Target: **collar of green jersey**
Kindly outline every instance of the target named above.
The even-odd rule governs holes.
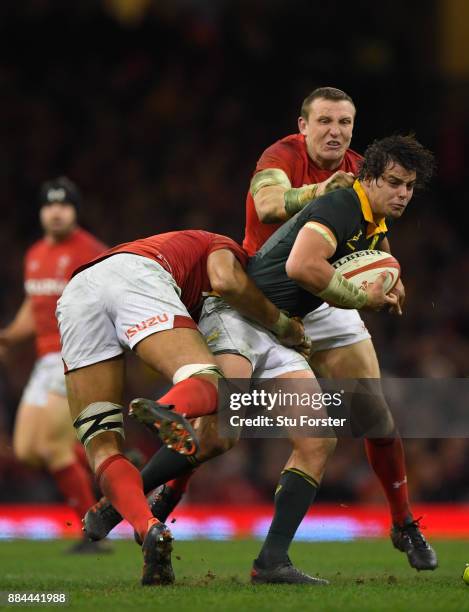
[[[362,213],[368,224],[366,237],[368,238],[379,233],[383,233],[387,232],[387,228],[384,216],[380,219],[378,224],[375,223],[371,207],[366,194],[359,180],[355,180],[353,187],[354,190],[357,194],[360,202]]]

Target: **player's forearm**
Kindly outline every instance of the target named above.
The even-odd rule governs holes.
[[[242,315],[251,320],[268,329],[275,331],[278,322],[281,314],[279,309],[262,293],[244,271],[237,271],[231,279],[225,278],[223,284],[214,289],[228,304]]]
[[[1,339],[4,344],[11,346],[20,343],[29,339],[35,334],[35,328],[32,313],[32,309],[30,299],[26,298],[16,315],[13,321],[5,328],[1,331]]]
[[[287,274],[304,289],[312,294],[333,305],[345,309],[359,309],[367,304],[367,294],[362,290],[355,286],[332,267],[327,261],[316,257],[315,259],[307,263],[303,261],[303,265],[295,267],[287,264]]]
[[[328,286],[334,273],[334,268],[325,259],[317,258],[299,261],[298,258],[290,258],[286,264],[286,269],[287,275],[304,289],[312,294],[317,295]]]
[[[285,196],[286,188],[279,186],[263,187],[256,195],[254,198],[255,207],[260,221],[267,224],[283,222],[289,218],[285,209]]]
[[[229,250],[221,249],[210,254],[207,263],[207,270],[212,290],[222,297],[227,303],[245,317],[272,331],[281,338],[295,330],[291,328],[292,320],[282,313],[258,288],[242,267],[240,263]]]
[[[254,197],[254,201],[257,213],[261,222],[268,224],[282,222],[290,218],[300,211],[311,201],[315,198],[318,185],[312,184],[297,188],[291,188],[287,189],[282,186],[271,186],[265,187],[259,190]]]
[[[318,189],[321,184],[313,184],[307,185],[297,188],[293,188],[286,172],[278,168],[267,168],[256,173],[251,180],[250,189],[250,194],[252,195],[257,213],[261,222],[266,223],[271,223],[282,222],[292,217],[296,214],[313,199],[318,196]]]

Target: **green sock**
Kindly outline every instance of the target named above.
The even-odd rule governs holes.
[[[313,478],[295,467],[282,471],[275,495],[275,510],[273,519],[268,533],[260,553],[255,564],[262,568],[266,568],[277,565],[288,560],[288,549],[300,524],[314,499],[319,485]]]

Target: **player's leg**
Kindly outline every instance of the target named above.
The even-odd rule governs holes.
[[[181,291],[172,276],[158,264],[152,260],[128,254],[121,254],[113,257],[107,267],[112,271],[119,265],[121,277],[124,270],[123,299],[117,295],[116,313],[114,317],[114,325],[121,345],[135,351],[144,362],[173,382],[173,387],[154,404],[151,400],[137,400],[131,403],[131,412],[143,422],[155,424],[162,438],[167,440],[167,434],[171,428],[169,424],[170,419],[183,426],[172,431],[176,439],[179,430],[181,440],[187,439],[186,433],[191,429],[180,415],[185,415],[189,419],[214,413],[217,408],[218,395],[217,390],[218,379],[221,374],[196,325],[179,297]],[[186,450],[175,439],[170,446],[177,445],[182,453]],[[192,454],[194,448],[189,448],[186,454]],[[172,407],[172,414],[168,415],[168,407]]]
[[[205,302],[199,323],[199,327],[207,340],[209,348],[215,356],[216,362],[221,368],[226,378],[233,379],[249,380],[257,362],[271,350],[272,338],[261,328],[248,323],[235,311],[227,307],[220,299],[210,298]],[[182,479],[171,483],[173,489],[179,492],[173,498],[178,501],[187,484],[187,475],[199,464],[230,449],[235,441],[219,438],[217,430],[217,416],[211,418],[207,416],[197,421],[202,447],[196,457],[196,461],[192,460],[193,465],[184,467],[180,459],[162,449],[150,460],[142,471],[144,480],[145,490],[149,491],[175,478],[167,476],[170,472]],[[151,500],[152,506],[156,516],[163,516],[176,505],[168,502],[167,495],[160,496],[163,491],[159,491]],[[176,462],[181,463],[180,467],[176,466]],[[175,347],[176,355],[179,347]],[[165,487],[164,492],[169,494]]]
[[[249,379],[252,371],[252,363],[257,357],[249,351],[242,355],[238,354],[235,339],[245,347],[249,344],[243,341],[244,334],[248,333],[250,344],[259,332],[255,329],[244,329],[245,321],[237,313],[226,308],[220,300],[209,299],[205,302],[199,326],[209,341],[209,345],[214,353],[219,353],[215,358],[228,378]],[[203,433],[199,452],[193,457],[184,457],[167,448],[161,448],[142,470],[145,490],[149,492],[156,488],[178,478],[187,479],[187,475],[209,458],[231,448],[231,442],[220,441],[217,435],[213,435],[216,430],[217,416],[206,416],[197,420],[197,425]],[[121,519],[120,515],[112,508],[107,500],[101,499],[99,504],[88,512],[85,519],[85,528],[90,537],[101,540]],[[175,506],[179,496],[177,494],[175,500],[160,496],[160,490],[150,500],[155,516],[166,518]],[[186,347],[173,345],[170,349],[180,359]],[[139,355],[156,368],[155,355],[148,357],[145,351]],[[183,490],[186,483],[179,481],[179,487]],[[165,374],[170,377],[173,373],[167,369]],[[205,440],[205,435],[211,436]]]
[[[305,317],[306,332],[312,336],[314,352],[310,364],[319,378],[345,379],[371,379],[376,380],[380,378],[380,370],[378,360],[370,337],[357,311],[348,311],[324,306]],[[367,402],[368,406],[354,406],[355,410],[365,416],[368,411],[373,420],[380,420],[386,430],[386,437],[365,441],[370,462],[384,489],[391,511],[393,522],[402,522],[410,515],[404,454],[402,442],[398,435],[392,436],[394,426],[390,409],[381,393],[372,392],[367,395],[360,393],[360,402]],[[400,487],[395,487],[395,483],[400,483]]]
[[[184,446],[184,440],[188,440],[186,446],[190,446],[193,436],[192,428],[182,422],[177,429],[165,427],[165,423],[159,421],[158,415],[174,419],[174,412],[190,419],[214,413],[217,409],[218,395],[218,380],[222,374],[199,331],[191,328],[181,327],[158,332],[146,337],[133,347],[137,355],[148,365],[173,381],[174,386],[155,403],[150,400],[139,399],[132,402],[130,409],[132,414],[142,422],[157,427],[160,436],[168,447],[177,449],[182,453],[190,455],[194,452]],[[170,415],[167,411],[168,407],[172,410]]]
[[[247,378],[252,374],[260,378],[304,378],[312,380],[314,376],[303,358],[294,351],[281,346],[270,333],[255,325],[247,322],[235,312],[215,300],[209,300],[203,308],[207,316],[201,320],[201,328],[208,341],[210,347],[217,357],[227,378]],[[310,441],[305,438],[295,442],[294,451],[287,466],[291,474],[295,467],[306,475],[309,471],[313,475],[310,481],[316,476],[319,482],[328,456],[334,448],[335,440],[318,440]],[[296,502],[296,494],[301,498],[300,511],[293,516],[289,515],[283,496],[275,518],[276,522],[282,524],[281,533],[282,547],[287,542],[286,550],[299,524],[313,499],[314,489],[309,485],[306,495],[303,487],[293,487],[293,491],[288,491],[287,498]],[[313,584],[324,584],[324,582],[307,576],[289,564],[288,567],[276,568],[277,575],[273,576],[271,571],[262,579],[258,572],[259,581],[299,582]],[[217,447],[216,436],[210,437],[211,456]]]
[[[249,379],[252,371],[252,355],[239,355],[232,342],[232,334],[226,329],[235,317],[238,331],[242,334],[242,326],[239,322],[237,313],[229,314],[230,319],[227,324],[217,311],[212,313],[209,319],[203,314],[199,323],[200,328],[206,337],[213,337],[209,348],[199,331],[191,329],[176,329],[171,332],[166,331],[146,338],[135,347],[137,354],[150,366],[160,371],[168,378],[173,379],[186,369],[188,364],[217,364],[218,372],[222,369],[226,377],[233,378]],[[195,458],[176,457],[174,453],[162,448],[142,471],[144,480],[145,490],[149,491],[179,476],[184,476],[202,462],[228,449],[231,445],[220,441],[216,435],[216,418],[210,420],[204,419],[197,422],[205,437],[203,454],[197,453]],[[174,411],[180,411],[188,417],[208,416],[216,411],[218,400],[217,386],[220,374],[199,374],[195,372],[192,376],[183,380],[177,384],[160,400],[174,405]],[[199,406],[193,406],[193,386],[202,382],[211,394],[208,398],[202,393],[198,398]],[[212,334],[211,329],[215,324],[218,333]],[[204,397],[207,404],[205,412],[203,404]],[[210,348],[218,356],[214,357]],[[191,373],[189,368],[186,375]]]
[[[318,585],[325,585],[327,581],[308,576],[293,566],[288,556],[288,550],[298,528],[314,500],[325,470],[326,463],[336,447],[336,437],[323,438],[291,437],[293,450],[281,474],[275,493],[275,506],[273,519],[260,553],[254,563],[251,575],[252,583],[300,583]],[[294,379],[314,379],[313,372],[306,370],[282,375],[277,378]]]
[[[273,378],[286,373],[309,369],[303,358],[294,351],[281,346],[275,337],[266,330],[246,320],[219,299],[211,298],[205,301],[199,325],[226,378],[248,381],[254,370],[254,375],[260,378]],[[230,449],[235,441],[221,439],[218,435],[216,418],[206,418],[200,420],[201,435],[200,439],[203,446],[197,456],[200,463]],[[143,468],[145,487],[152,488],[164,483],[162,471],[166,464],[162,451]],[[163,490],[157,491],[151,502],[155,516],[166,516],[175,506],[168,500],[169,492],[166,486]],[[189,470],[187,468],[184,474],[180,473],[184,480],[171,483],[175,489],[183,490],[187,480],[186,476]],[[180,499],[180,495],[174,494],[176,500]]]
[[[215,359],[209,350],[203,338],[197,330],[184,328],[163,331],[148,336],[135,347],[137,354],[147,365],[160,372],[167,378],[174,380],[174,375],[189,364],[215,364]],[[207,444],[204,457],[181,454],[166,446],[162,447],[149,462],[142,471],[145,490],[149,492],[167,482],[190,473],[202,462],[223,451],[214,444]],[[104,496],[97,505],[90,508],[85,517],[85,529],[91,539],[102,539],[124,516],[103,489]],[[193,409],[198,413],[207,405],[200,401],[198,408],[193,401],[193,385],[183,386],[184,381],[191,382],[189,378],[177,384],[164,396],[158,400],[158,404],[162,401],[174,405],[174,410],[184,414]],[[209,389],[207,402],[215,402],[216,409],[218,375],[209,373],[192,377],[204,383],[202,390],[208,386],[213,387],[215,397]],[[209,413],[213,412],[213,407],[209,407]],[[177,390],[173,395],[172,389]],[[110,508],[109,501],[114,508]],[[242,356],[237,358],[243,360]],[[138,413],[137,418],[141,420]]]
[[[379,422],[381,431],[385,431],[386,437],[369,438],[364,441],[368,459],[384,490],[391,512],[393,527],[391,535],[394,545],[407,553],[410,565],[418,569],[435,569],[437,562],[436,554],[425,540],[413,518],[409,500],[404,450],[402,441],[394,425],[390,409],[382,393],[376,393],[376,384],[370,393],[360,395],[360,405],[356,407],[360,412],[370,414],[373,422]],[[353,332],[349,338],[345,336],[336,343],[351,342],[353,343],[316,351],[310,362],[318,377],[338,379],[361,379],[360,384],[366,384],[366,378],[376,380],[380,378],[380,368],[374,347],[370,337],[353,342]],[[354,339],[361,338],[358,332]]]
[[[172,536],[168,529],[154,518],[149,510],[143,490],[140,473],[123,454],[123,441],[124,437],[122,400],[124,376],[123,344],[117,334],[115,314],[122,302],[136,303],[125,283],[126,271],[132,279],[136,270],[124,270],[120,262],[111,262],[111,258],[79,273],[70,281],[58,303],[56,314],[62,339],[62,355],[68,371],[66,375],[67,393],[70,410],[78,438],[85,447],[90,465],[96,476],[101,489],[112,501],[122,514],[133,526],[143,541],[142,549],[144,560],[142,584],[165,584],[175,581],[171,563]]]
[[[23,461],[35,467],[42,467],[49,470],[65,500],[76,510],[80,520],[91,503],[95,501],[89,469],[76,459],[76,439],[65,395],[65,384],[60,353],[50,353],[38,360],[25,390],[17,415],[14,433],[14,447],[18,457]],[[110,550],[84,539],[71,547],[70,552],[86,553],[107,552]],[[33,401],[39,405],[32,405],[24,402]]]
[[[188,484],[195,471],[206,461],[230,450],[238,439],[220,437],[218,433],[218,415],[209,415],[197,419],[194,423],[194,428],[199,440],[199,450],[192,461],[193,465],[187,468],[185,472],[169,480],[168,474],[176,474],[176,463],[180,462],[179,458],[165,448],[160,449],[148,462],[141,471],[145,493],[153,492],[148,498],[150,506],[155,517],[164,522],[173,511],[182,498],[187,489]],[[250,379],[252,372],[252,365],[245,357],[233,354],[220,354],[215,357],[217,363],[227,379]]]
[[[408,494],[404,454],[402,442],[396,431],[396,437],[387,437],[364,440],[369,461],[381,482],[391,509],[392,518],[394,523],[402,523],[411,515]],[[312,359],[312,365],[319,377],[341,379],[377,379],[381,376],[378,361],[371,339],[367,339],[360,342],[315,353]],[[392,417],[388,406],[383,396],[378,396],[371,392],[368,396],[362,395],[360,401],[369,401],[370,405],[366,407],[370,412],[376,410],[384,416],[393,427]],[[390,429],[387,435],[392,434],[394,429]]]
[[[37,434],[43,420],[42,410],[47,403],[51,362],[56,362],[55,358],[49,355],[45,355],[37,360],[21,398],[16,415],[13,436],[13,446],[15,454],[18,460],[32,467],[39,468],[44,467],[44,462],[38,450],[38,438]]]
[[[37,433],[39,452],[62,494],[69,504],[74,507],[81,520],[90,505],[95,502],[89,471],[84,468],[81,462],[77,459],[75,450],[76,442],[76,434],[70,416],[70,412],[66,397],[50,392],[47,403],[43,408],[43,419]]]
[[[67,398],[59,391],[49,393],[47,404],[42,408],[43,418],[37,432],[38,442],[38,451],[51,475],[54,479],[57,487],[66,501],[76,512],[81,521],[87,510],[96,501],[90,469],[85,455],[86,465],[77,453],[77,439],[71,418]],[[75,543],[67,552],[77,554],[89,554],[108,553],[112,550],[97,542],[90,542],[84,533],[81,541]],[[65,391],[65,384],[63,372],[59,371],[61,385]]]
[[[123,442],[124,438],[122,401],[124,370],[124,360],[120,357],[68,372],[66,379],[70,412],[80,439],[85,446],[90,464],[97,477],[102,490],[108,490],[119,506],[121,505],[138,531],[144,534],[147,530],[148,516],[146,504],[138,504],[139,497],[144,499],[139,472],[123,456]],[[120,471],[122,472],[120,478],[111,475]],[[132,491],[132,495],[125,493],[126,486]],[[140,487],[140,496],[136,493]],[[138,501],[134,505],[134,498]]]
[[[144,565],[142,579],[142,584],[167,584],[175,581],[170,559],[172,537],[166,526],[156,520],[149,509],[143,491],[140,473],[123,454],[123,444],[124,438],[122,402],[124,373],[124,362],[122,356],[71,371],[66,376],[68,398],[72,417],[78,436],[86,448],[88,458],[102,491],[120,513],[134,528],[143,543]]]
[[[129,254],[120,254],[111,257],[78,274],[67,287],[58,305],[57,314],[63,345],[63,358],[70,372],[67,376],[69,399],[75,406],[74,411],[83,410],[78,421],[84,422],[88,415],[107,407],[92,405],[98,402],[117,405],[121,402],[115,383],[109,385],[108,394],[104,388],[99,369],[106,370],[106,376],[111,381],[112,361],[103,361],[122,354],[124,348],[135,350],[141,359],[175,383],[173,390],[162,399],[174,407],[174,411],[153,402],[148,402],[157,415],[159,432],[171,439],[173,433],[178,440],[192,429],[180,413],[189,413],[193,416],[213,412],[216,408],[217,399],[216,382],[218,369],[197,328],[179,297],[180,291],[171,275],[155,262],[149,259]],[[100,435],[87,441],[87,452],[104,494],[119,513],[132,524],[142,540],[151,514],[143,494],[141,474],[122,457],[118,434],[104,430]],[[109,406],[110,418],[122,418],[120,405],[115,416],[113,407]],[[148,560],[157,573],[161,568],[156,559]],[[102,389],[98,397],[87,397],[84,393],[92,393],[94,389]],[[154,580],[166,581],[164,576],[153,576]],[[181,457],[185,468],[189,462],[186,457]],[[130,488],[136,494],[130,495]]]
[[[13,436],[13,448],[16,458],[21,462],[35,468],[40,468],[44,466],[43,461],[37,451],[37,432],[41,422],[41,406],[23,402],[21,402],[18,408],[16,415]]]

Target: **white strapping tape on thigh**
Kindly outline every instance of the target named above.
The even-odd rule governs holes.
[[[173,384],[176,384],[192,376],[199,374],[207,374],[218,375],[219,377],[223,377],[223,374],[219,367],[213,364],[188,364],[183,366],[182,366],[174,373],[173,378]]]
[[[90,404],[78,415],[73,424],[77,432],[77,436],[80,442],[86,446],[91,439],[107,431],[114,431],[118,433],[125,439],[123,424],[123,407],[114,403],[101,401]]]

